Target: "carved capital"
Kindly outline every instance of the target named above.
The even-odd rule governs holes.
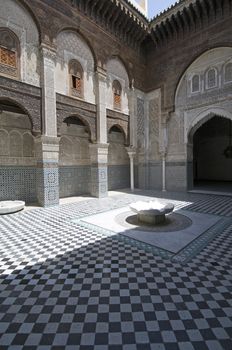
[[[130,159],[134,159],[134,158],[136,155],[136,149],[133,147],[126,147],[127,152]]]
[[[45,44],[41,44],[40,49],[42,57],[53,61],[55,62],[56,60],[57,55],[55,47],[52,47]]]
[[[97,66],[96,71],[96,76],[99,80],[104,81],[106,81],[107,76],[107,72],[105,68],[100,66]]]

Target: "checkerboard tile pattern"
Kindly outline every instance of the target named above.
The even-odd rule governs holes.
[[[48,209],[42,209],[0,217],[0,350],[9,350],[121,350],[151,349],[158,350],[189,350],[232,350],[232,270],[231,266],[232,252],[232,223],[219,235],[194,259],[184,266],[151,254],[137,248],[75,224],[69,218],[80,217],[120,206],[125,206],[125,202],[134,201],[134,196],[127,195],[114,198],[87,201]],[[216,209],[212,209],[210,199],[208,205],[211,211]]]

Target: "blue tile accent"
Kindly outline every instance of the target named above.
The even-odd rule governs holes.
[[[45,167],[43,168],[38,168],[37,171],[37,197],[39,204],[45,207],[57,205],[59,204],[59,175],[58,168],[54,167],[48,168],[49,167]]]
[[[17,167],[9,166],[7,167],[0,167],[0,200],[14,200],[19,199],[29,203],[31,202],[35,202],[37,198],[36,193],[36,168],[32,167]]]

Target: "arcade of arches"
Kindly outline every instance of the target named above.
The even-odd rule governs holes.
[[[0,16],[0,200],[21,199],[27,202],[38,202],[43,206],[57,205],[60,198],[88,194],[98,197],[106,197],[109,190],[125,189],[132,187],[131,170],[134,166],[133,181],[137,188],[176,191],[184,191],[205,188],[232,192],[232,106],[231,102],[232,80],[232,45],[223,46],[220,41],[210,50],[203,46],[197,51],[189,49],[189,59],[181,57],[183,35],[176,34],[176,52],[170,65],[170,55],[165,55],[165,60],[160,61],[168,47],[156,33],[158,22],[149,22],[128,4],[122,6],[128,6],[132,27],[118,38],[118,31],[109,31],[110,39],[103,24],[94,25],[93,19],[95,12],[84,11],[71,1],[66,4],[67,14],[75,13],[80,20],[75,27],[63,10],[59,0],[56,10],[49,7],[47,12],[51,19],[56,11],[61,11],[62,22],[58,18],[55,28],[49,29],[44,22],[42,10],[37,9],[36,1],[31,2],[31,11],[21,0],[7,0],[7,7],[4,0],[0,0],[1,11]],[[176,6],[166,12],[170,18],[176,15]],[[218,16],[209,18],[213,27]],[[130,37],[134,33],[141,33],[136,38]],[[185,1],[187,12],[190,1]],[[113,12],[115,4],[110,4]],[[44,9],[48,5],[44,0]],[[177,68],[170,71],[172,65]],[[93,38],[89,32],[96,34]],[[151,41],[151,30],[154,35]]]

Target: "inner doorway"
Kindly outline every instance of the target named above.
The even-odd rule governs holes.
[[[224,117],[214,116],[196,130],[193,136],[193,190],[216,192],[229,193],[232,195],[232,157],[231,153],[232,121]]]

